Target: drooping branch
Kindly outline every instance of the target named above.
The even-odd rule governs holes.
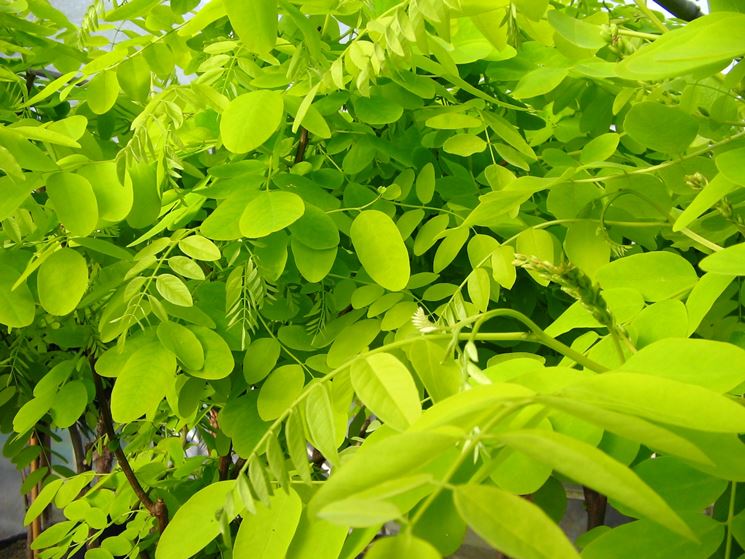
[[[95,386],[97,400],[103,425],[118,463],[139,501],[157,521],[160,534],[164,531],[168,521],[165,503],[161,500],[153,501],[138,480],[120,444],[115,431],[109,403],[105,393],[101,377],[95,372],[94,363],[91,363],[91,367]]]
[[[691,21],[704,15],[699,6],[690,0],[654,0],[654,2],[669,12],[674,16],[685,21]]]

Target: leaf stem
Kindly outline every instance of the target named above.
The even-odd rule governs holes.
[[[737,482],[731,480],[730,485],[730,496],[728,508],[728,514],[726,524],[727,531],[725,543],[725,548],[724,559],[731,559],[733,534],[732,531],[732,526],[735,510],[736,496]]]
[[[667,27],[658,19],[652,11],[646,4],[646,0],[635,0],[635,2],[640,11],[642,12],[661,33],[665,33],[669,31]]]

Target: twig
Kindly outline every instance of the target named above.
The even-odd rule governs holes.
[[[309,139],[308,132],[306,128],[300,126],[300,137],[297,149],[294,160],[295,165],[296,164],[304,161],[306,151]]]
[[[80,431],[77,426],[77,424],[73,424],[68,429],[72,446],[74,459],[77,473],[81,473],[87,470],[88,468],[85,462],[85,452]]]
[[[160,499],[154,502],[143,488],[130,465],[122,448],[113,426],[109,402],[105,394],[101,378],[95,371],[94,363],[90,363],[96,392],[96,397],[100,410],[101,418],[106,433],[113,448],[114,455],[128,482],[141,503],[157,521],[160,534],[164,531],[168,521],[165,503]]]
[[[605,524],[605,517],[607,506],[607,497],[590,488],[583,486],[585,506],[587,513],[587,531],[592,530],[594,528]]]
[[[703,14],[699,6],[688,0],[652,0],[657,4],[665,9],[674,16],[685,21],[691,21],[704,15]]]
[[[661,33],[665,33],[670,30],[662,23],[647,5],[645,0],[635,0],[636,5],[639,9],[650,21]]]

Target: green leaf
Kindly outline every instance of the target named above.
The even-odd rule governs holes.
[[[317,383],[309,389],[305,401],[304,415],[310,441],[332,464],[338,464],[338,458],[336,436],[336,427],[331,399],[325,383]]]
[[[53,501],[56,494],[65,481],[64,479],[54,479],[45,485],[30,505],[24,517],[23,521],[24,527],[31,523],[31,521],[38,517]]]
[[[421,413],[421,406],[416,386],[407,368],[393,355],[386,353],[377,353],[354,362],[351,368],[351,382],[361,401],[386,424],[398,430],[404,430],[416,420]]]
[[[676,458],[669,456],[655,456],[635,465],[633,469],[641,479],[651,487],[677,511],[689,511],[696,512],[704,509],[717,501],[727,487],[727,482],[708,475],[692,468]],[[685,491],[681,491],[680,487],[685,487]]]
[[[318,517],[333,524],[354,527],[369,527],[378,526],[401,516],[401,511],[393,504],[386,501],[367,500],[350,498],[331,503],[319,511]]]
[[[335,525],[325,521],[310,518],[305,514],[301,516],[300,521],[287,554],[287,559],[338,559],[345,540],[349,531],[348,527]]]
[[[593,446],[557,432],[537,430],[520,430],[500,434],[499,439],[507,445],[551,466],[557,471],[586,486],[590,487],[640,514],[645,516],[686,537],[690,536],[690,530],[667,503],[624,465],[611,458]]]
[[[665,428],[635,416],[608,410],[575,400],[548,396],[539,396],[540,401],[603,428],[607,431],[616,434],[629,440],[638,441],[652,449],[678,456],[700,464],[706,464],[710,463],[707,457],[697,446],[686,439]]]
[[[363,351],[371,344],[380,332],[380,322],[376,319],[369,319],[356,322],[339,333],[336,337],[327,354],[326,361],[329,367],[336,368],[343,365]]]
[[[308,456],[306,439],[304,433],[302,419],[299,411],[296,409],[291,413],[286,422],[285,427],[285,435],[287,450],[291,461],[297,473],[305,483],[310,483],[311,479]]]
[[[210,261],[215,261],[221,259],[221,254],[219,248],[211,241],[199,235],[192,235],[179,241],[178,245],[181,251],[187,255],[197,260]]]
[[[522,498],[492,486],[478,485],[462,485],[455,488],[454,497],[456,508],[461,516],[477,534],[496,549],[516,559],[548,559],[579,558],[579,555],[559,527],[537,506]]]
[[[654,302],[667,299],[679,297],[694,286],[698,278],[691,264],[677,253],[660,251],[629,255],[611,262],[597,270],[596,279],[604,289],[620,288],[622,287],[635,289],[641,293],[646,300]]]
[[[448,138],[443,145],[443,151],[463,157],[469,157],[486,149],[487,143],[481,138],[473,134],[458,134]]]
[[[745,14],[717,13],[698,18],[682,27],[661,36],[655,41],[644,46],[632,54],[624,58],[617,66],[617,73],[621,78],[633,80],[659,80],[700,71],[709,71],[715,68],[720,69],[731,63],[732,59],[745,52],[745,42],[738,30],[745,26]]]
[[[165,300],[175,305],[182,307],[189,307],[193,306],[193,302],[191,294],[188,288],[180,278],[171,274],[161,274],[157,276],[155,284],[158,292]]]
[[[116,102],[120,89],[116,72],[112,71],[105,71],[98,74],[87,84],[86,91],[86,98],[91,111],[96,114],[101,115],[108,112]]]
[[[742,161],[745,156],[745,147],[741,147],[723,152],[716,156],[715,161],[716,165],[720,172],[727,180],[740,185],[745,185],[745,172],[742,166]]]
[[[686,307],[688,318],[688,326],[687,335],[691,335],[696,331],[706,315],[711,309],[719,297],[731,283],[735,277],[724,275],[709,273],[703,275],[691,291],[686,301]]]
[[[339,244],[339,230],[336,224],[326,212],[311,204],[305,204],[305,210],[302,216],[296,221],[289,226],[290,231],[295,238],[304,245],[312,249],[319,250],[336,248]]]
[[[585,164],[601,162],[606,160],[615,154],[620,138],[618,134],[614,133],[607,133],[596,137],[589,141],[582,149],[580,156],[581,163]],[[553,13],[560,13],[555,11]]]
[[[178,255],[168,258],[167,262],[170,268],[178,274],[186,278],[200,280],[205,279],[205,274],[199,264],[198,264],[188,257]]]
[[[243,44],[251,52],[262,54],[267,53],[274,48],[277,37],[278,19],[277,0],[254,0],[247,2],[240,0],[223,0],[228,17],[233,28]]]
[[[121,183],[117,174],[117,169],[115,161],[104,161],[87,165],[80,168],[76,171],[89,181],[93,189],[97,202],[100,220],[115,223],[125,220],[132,209],[134,201],[134,194],[132,186],[127,180],[125,186]]]
[[[436,115],[429,118],[425,121],[425,125],[431,128],[437,129],[452,130],[474,128],[478,128],[484,125],[480,119],[470,115],[456,112],[447,112]]]
[[[227,149],[234,153],[246,153],[254,150],[266,142],[279,127],[282,121],[284,112],[284,105],[282,96],[278,91],[260,90],[240,95],[231,101],[223,111],[220,123],[220,136]],[[265,3],[265,0],[259,0],[257,4]]]
[[[84,383],[79,380],[74,380],[65,384],[55,395],[51,410],[52,417],[57,427],[64,429],[69,427],[75,423],[85,411],[88,403],[88,392]]]
[[[187,369],[199,370],[204,366],[205,358],[203,347],[194,333],[183,325],[173,322],[167,321],[158,325],[157,330],[157,336],[163,346],[172,352],[183,365]]]
[[[213,240],[235,240],[241,237],[241,233],[239,225],[240,218],[246,206],[257,194],[251,189],[241,189],[230,196],[218,205],[216,209],[202,222],[200,230],[203,235]]]
[[[280,367],[273,371],[263,383],[260,390],[257,403],[259,416],[265,421],[273,420],[281,416],[290,406],[300,394],[304,385],[304,373],[301,365],[293,364]]]
[[[46,185],[47,192],[61,223],[74,235],[84,237],[95,230],[98,220],[98,207],[95,194],[89,181],[80,175],[65,172],[52,174],[48,177]]]
[[[699,267],[708,273],[733,276],[741,276],[745,275],[745,242],[725,248],[721,251],[713,253],[705,258],[699,263]]]
[[[252,455],[257,451],[256,446],[271,425],[261,420],[258,413],[257,407],[258,391],[248,391],[246,394],[228,402],[223,408],[218,418],[221,429],[231,439],[235,451],[239,456],[246,458]]]
[[[151,75],[149,67],[143,57],[139,56],[132,56],[119,63],[116,70],[116,75],[118,83],[123,93],[128,97],[134,100],[141,102],[145,101],[150,93],[151,83]]]
[[[176,368],[176,360],[173,354],[158,342],[150,342],[139,348],[127,359],[115,382],[111,395],[111,411],[113,419],[120,423],[126,423],[134,421],[145,414],[149,419],[153,417],[158,406],[174,379]]]
[[[25,433],[35,426],[41,418],[45,416],[50,409],[53,402],[54,393],[46,393],[31,399],[23,405],[20,408],[13,419],[13,430],[20,434]]]
[[[73,311],[77,306],[88,287],[88,268],[85,258],[76,251],[69,248],[62,248],[43,261],[38,271],[37,278],[37,286],[40,304],[48,312],[54,315],[63,316]]]
[[[736,433],[745,431],[745,408],[733,401],[714,392],[698,386],[681,383],[667,378],[635,373],[615,372],[594,375],[562,390],[562,395],[615,411],[637,415],[659,422],[709,432]]]
[[[321,487],[312,498],[308,506],[309,514],[313,515],[331,503],[352,497],[356,494],[375,488],[386,482],[403,477],[409,477],[421,470],[448,450],[454,448],[457,439],[450,435],[428,431],[421,432],[407,432],[394,435],[379,441],[368,440],[347,459]]]
[[[235,364],[231,350],[224,338],[216,332],[204,326],[191,326],[190,328],[202,345],[204,349],[204,366],[200,369],[184,369],[192,376],[209,380],[213,380],[225,378],[233,371]]]
[[[692,116],[678,108],[651,102],[644,102],[633,105],[624,120],[624,130],[635,140],[644,146],[665,153],[678,154],[684,152],[696,137],[698,130],[698,123]]]
[[[291,241],[291,246],[294,260],[298,270],[304,279],[311,283],[316,283],[320,282],[328,275],[332,268],[336,259],[337,253],[337,248],[317,250],[308,247],[294,237]]]
[[[382,125],[396,122],[400,119],[403,113],[403,107],[394,101],[388,99],[380,95],[376,95],[371,97],[362,97],[356,98],[353,102],[356,118],[362,122],[373,125]]]
[[[656,523],[646,520],[640,520],[619,526],[600,535],[589,543],[582,553],[582,559],[627,559],[631,557],[644,557],[651,548],[655,550],[656,558],[663,559],[707,559],[715,553],[724,536],[724,526],[713,519],[702,514],[687,513],[682,515],[686,523],[690,526],[698,541],[682,538],[676,533],[662,529]]]
[[[296,194],[282,191],[266,191],[260,193],[247,204],[240,217],[240,231],[243,236],[249,238],[260,238],[281,230],[291,225],[303,216],[305,208],[302,198]]]
[[[646,374],[668,378],[689,384],[698,385],[720,393],[728,392],[745,382],[745,350],[735,345],[717,341],[701,339],[668,338],[653,343],[632,354],[619,370]]]
[[[445,348],[427,339],[414,341],[408,353],[408,357],[427,392],[434,402],[438,402],[458,393],[463,381],[460,367],[446,352]]]
[[[267,559],[285,559],[287,552],[301,517],[302,505],[300,498],[294,490],[290,489],[286,491],[278,491],[270,500],[268,506],[261,503],[257,504],[255,514],[245,516],[238,530],[233,551],[235,557],[248,557],[255,556]]]
[[[592,24],[574,17],[569,16],[562,11],[556,10],[550,10],[547,15],[548,22],[560,35],[573,44],[581,48],[598,50],[608,43],[601,35],[601,26]]]
[[[31,292],[24,281],[14,289],[16,283],[22,274],[15,269],[5,264],[0,264],[0,323],[12,328],[22,328],[28,326],[33,322],[35,313],[35,305]]]
[[[251,385],[256,384],[266,377],[276,364],[281,351],[281,347],[278,341],[274,338],[257,338],[252,341],[245,351],[243,363],[243,374],[247,384]]]
[[[220,525],[218,515],[225,505],[226,499],[232,492],[235,486],[235,480],[229,480],[212,483],[196,492],[178,509],[159,539],[155,554],[155,559],[187,559],[198,553],[214,539],[220,532]],[[239,511],[235,511],[229,515],[228,521],[232,521]]]
[[[422,168],[417,176],[415,189],[417,197],[423,204],[428,204],[432,199],[434,194],[436,182],[434,165],[431,163],[426,163]]]
[[[376,283],[391,291],[398,291],[404,289],[409,280],[410,274],[409,256],[400,234],[394,222],[385,214],[376,210],[367,210],[360,213],[351,224],[350,236],[358,257],[364,269]]]
[[[561,68],[543,67],[531,71],[521,77],[512,94],[517,99],[523,99],[530,98],[545,94],[555,89],[564,79],[568,74],[568,68]]]

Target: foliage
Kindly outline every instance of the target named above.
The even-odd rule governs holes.
[[[66,557],[88,545],[86,557],[181,557],[353,558],[370,545],[369,557],[442,557],[460,547],[467,524],[497,550],[515,558],[738,557],[745,545],[745,450],[739,436],[745,429],[744,250],[745,62],[723,70],[745,54],[745,13],[719,12],[685,24],[638,6],[595,0],[244,0],[96,1],[79,30],[45,0],[14,0],[1,5],[0,250],[0,428],[13,433],[3,451],[21,469],[36,465],[23,487],[43,486],[25,518],[31,524],[53,502],[67,517],[34,540],[41,557]],[[596,527],[572,545],[558,526],[571,484],[580,484],[635,520],[618,528]],[[66,429],[77,443],[77,466],[49,465],[49,445],[34,444]],[[401,528],[395,537],[374,538],[389,521]]]

